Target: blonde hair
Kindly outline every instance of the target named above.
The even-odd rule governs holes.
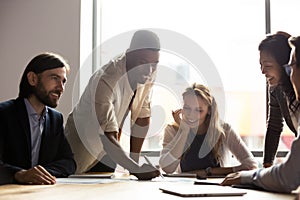
[[[185,92],[181,95],[184,97],[187,95],[195,95],[196,97],[200,97],[208,106],[208,113],[204,122],[208,127],[205,139],[201,148],[199,154],[200,158],[205,156],[209,153],[211,149],[213,149],[213,153],[217,161],[220,162],[221,157],[220,156],[218,152],[220,147],[222,143],[222,140],[225,136],[224,130],[220,121],[219,118],[218,108],[215,99],[211,94],[209,88],[201,84],[194,83],[191,87],[186,88]]]

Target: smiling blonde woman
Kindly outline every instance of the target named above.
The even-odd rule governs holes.
[[[229,173],[244,170],[249,170],[257,168],[257,163],[252,155],[239,135],[231,128],[229,124],[225,123],[220,120],[216,102],[209,89],[203,85],[195,83],[183,93],[183,108],[177,110],[172,113],[175,122],[168,125],[165,129],[163,144],[163,148],[159,162],[161,167],[166,173],[181,172],[194,173],[199,176],[216,175],[225,175]],[[230,151],[241,164],[236,166],[230,166]]]

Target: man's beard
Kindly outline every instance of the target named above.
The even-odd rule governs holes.
[[[57,107],[58,103],[57,102],[59,101],[54,101],[50,99],[49,93],[54,92],[52,91],[47,92],[44,87],[44,85],[40,82],[42,81],[38,80],[38,84],[37,85],[34,89],[34,94],[39,101],[45,105],[53,108]],[[57,91],[56,91],[56,93],[61,93]]]

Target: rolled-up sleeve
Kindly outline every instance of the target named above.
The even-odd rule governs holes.
[[[107,82],[106,82],[102,79],[100,79],[97,86],[95,98],[95,107],[97,119],[101,128],[102,128],[104,132],[118,132],[118,128],[119,128],[114,109],[114,107],[113,103],[114,99],[113,88],[110,87]]]

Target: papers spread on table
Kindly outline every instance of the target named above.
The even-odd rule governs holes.
[[[93,178],[76,178],[72,177],[74,178],[57,178],[56,181],[57,184],[100,184],[105,183],[118,182],[118,180],[113,179],[109,179],[99,178],[101,179]]]
[[[83,174],[75,174],[71,175],[67,178],[57,178],[57,183],[60,184],[92,184],[107,183],[116,182],[119,180],[112,179],[114,173],[85,173]]]
[[[113,174],[114,173],[96,173],[88,174],[90,173],[87,173],[83,174],[74,174],[69,176],[69,178],[112,178]]]

